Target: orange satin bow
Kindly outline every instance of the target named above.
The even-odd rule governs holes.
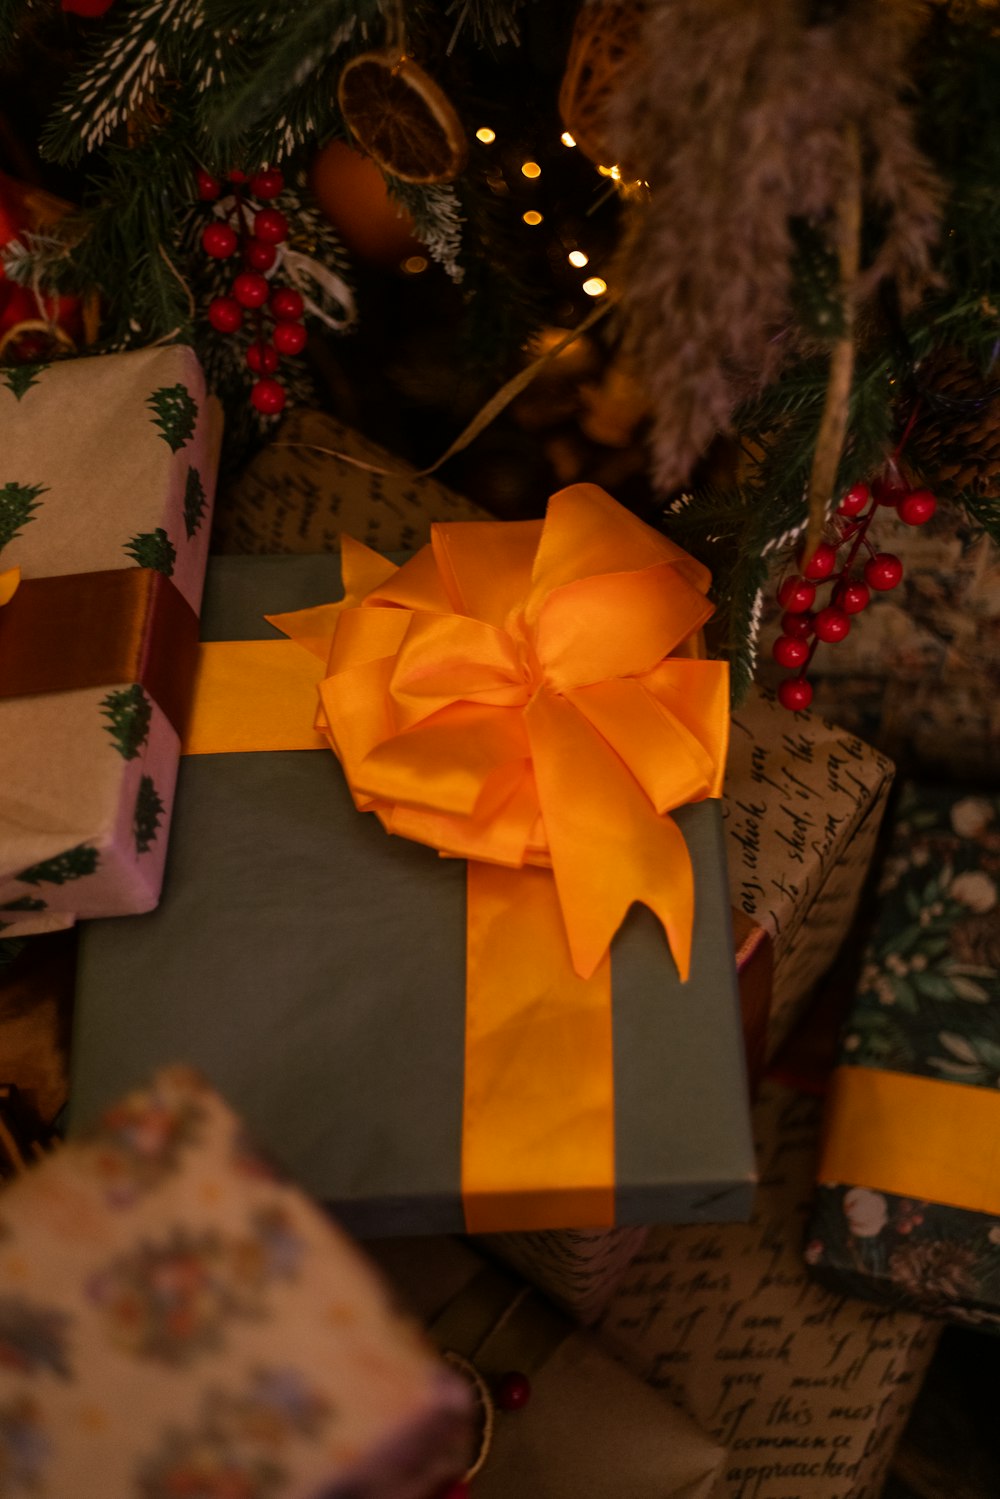
[[[689,974],[694,882],[686,843],[669,813],[681,804],[720,795],[728,733],[728,673],[724,664],[675,655],[710,616],[707,570],[596,487],[578,484],[552,497],[544,522],[443,524],[433,527],[432,542],[400,568],[345,537],[343,547],[344,603],[270,618],[279,629],[327,661],[318,726],[330,737],[359,809],[374,811],[387,829],[468,861],[468,992],[463,1179],[469,1229],[587,1225],[614,1221],[609,945],[633,901],[644,902],[660,917],[682,978]]]
[[[691,658],[691,641],[710,614],[707,570],[596,487],[578,484],[552,497],[544,522],[441,524],[432,528],[432,542],[400,568],[349,538],[343,539],[344,601],[270,619],[309,655],[274,640],[205,644],[188,752],[311,747],[329,741],[339,756],[358,809],[376,812],[386,829],[467,860],[467,992],[462,1177],[466,1224],[471,1232],[602,1225],[614,1221],[614,1123],[610,943],[633,901],[647,904],[660,918],[682,978],[688,975],[693,921],[693,877],[688,849],[670,811],[721,792],[728,733],[728,675],[726,665]],[[314,727],[310,709],[318,682],[321,707]]]

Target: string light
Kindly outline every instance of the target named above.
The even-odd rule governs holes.
[[[568,148],[576,147],[576,141],[572,134],[568,131],[564,131],[560,137],[562,144]]]
[[[522,164],[521,169],[522,175],[529,179],[537,179],[541,174],[541,167],[535,161],[527,161]]]
[[[523,215],[523,221],[526,225],[533,226],[543,223],[543,215],[539,212],[535,210],[528,210]]]
[[[592,277],[584,281],[582,288],[587,295],[595,298],[604,294],[607,290],[607,284],[601,277]]]
[[[476,132],[476,139],[485,144],[489,144],[495,141],[496,137],[496,132],[489,127],[484,126],[479,128]]]
[[[576,268],[581,269],[587,265],[589,261],[588,255],[581,250],[576,249],[569,252],[568,257],[569,263]]]
[[[425,271],[428,267],[429,262],[426,257],[418,255],[407,257],[402,263],[402,270],[406,273],[412,275],[416,275]]]

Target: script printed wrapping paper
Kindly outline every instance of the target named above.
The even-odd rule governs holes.
[[[244,473],[219,496],[214,527],[214,549],[225,554],[275,554],[337,552],[344,532],[383,554],[413,550],[429,541],[431,522],[492,520],[487,512],[431,477],[416,477],[410,466],[325,412],[296,408],[284,419],[276,437],[251,460]]]
[[[812,1193],[821,1102],[766,1082],[754,1115],[762,1177],[754,1217],[749,1225],[656,1229],[615,1294],[601,1325],[602,1335],[656,1387],[673,1397],[728,1453],[711,1499],[879,1499],[885,1473],[937,1342],[937,1326],[911,1313],[889,1311],[826,1291],[810,1282],[802,1254],[803,1228]]]
[[[814,984],[834,959],[849,930],[871,860],[893,772],[886,758],[848,733],[811,714],[789,715],[769,694],[754,688],[733,717],[723,799],[732,903],[772,936],[775,966],[767,1051],[772,1055],[791,1028]],[[584,1322],[593,1322],[647,1236],[645,1227],[624,1226],[609,1230],[581,1230],[496,1236],[490,1244],[509,1262]]]
[[[188,1069],[169,1069],[111,1109],[90,1141],[64,1147],[5,1191],[0,1210],[0,1482],[4,1494],[73,1499],[318,1499],[421,1499],[463,1471],[471,1441],[468,1389],[435,1357],[415,1323],[402,1319],[369,1265],[329,1219],[296,1189],[276,1180],[250,1149],[238,1118]]]
[[[828,1100],[827,1127],[809,1248],[809,1260],[825,1282],[845,1291],[996,1331],[1000,1328],[1000,1202],[995,1149],[1000,1101],[1000,795],[910,785],[900,798],[893,842],[882,872],[879,914],[870,938]]]
[[[140,567],[166,576],[194,612],[200,607],[222,423],[216,402],[206,398],[203,374],[190,348],[166,348],[0,371],[0,573],[17,568],[24,580]],[[158,703],[137,682],[0,699],[0,936],[8,937],[70,925],[76,917],[147,910],[155,904],[161,883],[180,746],[178,735]]]

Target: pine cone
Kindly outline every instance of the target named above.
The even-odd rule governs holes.
[[[986,375],[972,362],[954,350],[943,350],[926,361],[920,370],[921,409],[908,444],[907,457],[937,493],[946,498],[968,493],[992,500],[1000,496],[1000,371]]]
[[[959,962],[996,970],[1000,969],[1000,913],[994,910],[983,914],[972,915],[954,924],[950,934],[950,950],[953,957]]]
[[[921,1307],[928,1310],[942,1310],[953,1304],[971,1299],[975,1289],[969,1275],[976,1259],[976,1252],[969,1246],[942,1240],[921,1243],[908,1242],[895,1249],[889,1258],[889,1270],[892,1281]]]

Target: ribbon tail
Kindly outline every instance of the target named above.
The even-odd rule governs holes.
[[[610,958],[606,957],[586,981],[574,972],[553,877],[548,869],[509,869],[470,860],[467,884],[467,1000],[462,1182],[467,1231],[471,1233],[610,1226],[614,1221],[614,1108]]]

